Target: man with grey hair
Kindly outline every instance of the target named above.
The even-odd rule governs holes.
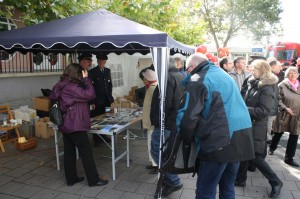
[[[175,61],[172,57],[169,60],[169,67],[168,72],[166,92],[165,103],[165,128],[164,135],[166,140],[171,134],[176,132],[176,122],[177,110],[180,98],[182,96],[184,88],[181,83],[184,77],[179,71],[176,67]],[[151,137],[151,153],[152,157],[157,165],[159,164],[159,156],[161,132],[160,113],[160,96],[159,89],[160,88],[156,87],[152,99],[150,116],[151,122],[155,127]],[[183,186],[177,174],[164,173],[164,178],[162,190],[162,196],[166,197],[171,194],[171,193],[181,189]],[[159,165],[163,165],[162,163]]]
[[[223,70],[207,60],[206,56],[200,53],[196,53],[188,57],[186,64],[189,74],[184,81],[186,88],[185,92],[180,101],[179,110],[183,107],[185,111],[181,117],[179,128],[179,132],[182,136],[185,143],[195,142],[197,151],[196,170],[198,176],[196,194],[196,199],[209,198],[215,198],[217,185],[219,185],[219,192],[220,198],[235,198],[234,182],[239,166],[239,162],[243,160],[249,160],[254,158],[254,147],[252,135],[252,126],[250,116],[248,110],[237,86],[232,78]],[[181,116],[177,115],[178,119]]]

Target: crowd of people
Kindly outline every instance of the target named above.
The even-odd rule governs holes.
[[[282,64],[274,58],[266,59],[262,57],[254,59],[248,65],[244,57],[237,57],[233,60],[229,57],[222,58],[217,66],[208,59],[204,54],[194,53],[187,58],[185,65],[181,58],[170,58],[168,62],[168,71],[165,102],[164,137],[161,137],[160,102],[161,95],[154,67],[150,66],[142,70],[139,75],[145,86],[142,117],[143,126],[147,132],[149,165],[145,165],[150,174],[157,174],[159,167],[162,163],[159,155],[161,139],[166,139],[178,129],[184,137],[189,138],[194,137],[200,140],[201,145],[197,147],[197,180],[196,199],[215,198],[217,186],[220,198],[235,198],[234,186],[246,187],[247,172],[257,169],[268,179],[272,189],[269,197],[273,198],[280,194],[283,183],[265,160],[267,154],[274,155],[280,140],[285,131],[289,133],[284,162],[291,166],[300,167],[294,158],[300,131],[299,119],[300,115],[300,88],[299,83],[300,57],[294,67],[285,62]],[[85,179],[77,176],[76,163],[76,148],[78,149],[84,168],[89,186],[101,186],[107,184],[109,180],[100,178],[93,157],[93,153],[88,139],[87,132],[90,127],[90,118],[105,113],[105,108],[110,107],[114,101],[112,94],[112,83],[110,69],[105,67],[107,55],[101,54],[96,55],[98,65],[91,69],[92,61],[92,54],[84,53],[78,56],[79,64],[70,64],[65,70],[59,82],[55,85],[49,99],[54,100],[59,100],[62,111],[65,112],[64,124],[58,127],[63,134],[64,148],[65,175],[69,187]],[[183,186],[178,175],[166,172],[162,190],[162,196],[166,197],[175,191],[180,190]],[[184,92],[188,92],[190,97],[188,105],[179,129],[176,125],[177,110],[180,99]],[[101,140],[110,141],[108,137],[100,137],[94,134],[94,147],[98,147]]]

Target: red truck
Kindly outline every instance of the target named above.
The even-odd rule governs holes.
[[[282,63],[285,62],[289,62],[290,64],[292,60],[296,57],[300,57],[300,43],[292,42],[279,42],[277,43],[268,45],[266,51],[266,58],[273,57],[274,57],[279,61]]]

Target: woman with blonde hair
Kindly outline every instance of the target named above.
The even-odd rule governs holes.
[[[270,195],[270,199],[279,195],[283,184],[265,160],[267,148],[267,126],[268,116],[272,107],[272,103],[275,98],[275,92],[277,85],[278,78],[272,73],[270,65],[264,60],[254,60],[251,65],[253,69],[253,75],[248,81],[248,88],[245,94],[244,99],[248,109],[252,122],[252,127],[254,143],[255,155],[255,159],[251,160],[252,162],[257,168],[268,180],[272,188]],[[240,162],[239,170],[236,177],[235,185],[238,186],[245,187],[246,185],[248,161]]]
[[[294,161],[295,152],[297,147],[298,138],[300,133],[300,90],[298,76],[299,78],[298,69],[295,67],[289,67],[285,73],[285,78],[279,85],[279,92],[280,96],[279,107],[280,113],[279,111],[274,122],[273,127],[274,135],[270,145],[269,151],[269,155],[273,155],[276,149],[281,137],[283,134],[283,132],[288,132],[290,133],[286,149],[285,158],[284,162],[289,165],[299,167],[298,163]]]

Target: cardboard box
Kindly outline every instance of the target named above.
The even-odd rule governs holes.
[[[12,111],[14,115],[14,119],[19,120],[17,119],[23,120],[29,122],[36,117],[37,113],[36,115],[36,110],[28,108],[28,106],[23,106],[25,107],[21,107],[18,109],[12,110]]]
[[[49,137],[54,135],[54,133],[53,129],[49,127],[48,123],[50,122],[50,118],[49,117],[45,117],[40,119],[35,122],[35,135],[36,137],[45,138],[49,138]]]
[[[40,97],[35,97],[34,100],[34,109],[44,111],[49,111],[51,107],[51,101],[48,97],[42,96],[38,96]]]

